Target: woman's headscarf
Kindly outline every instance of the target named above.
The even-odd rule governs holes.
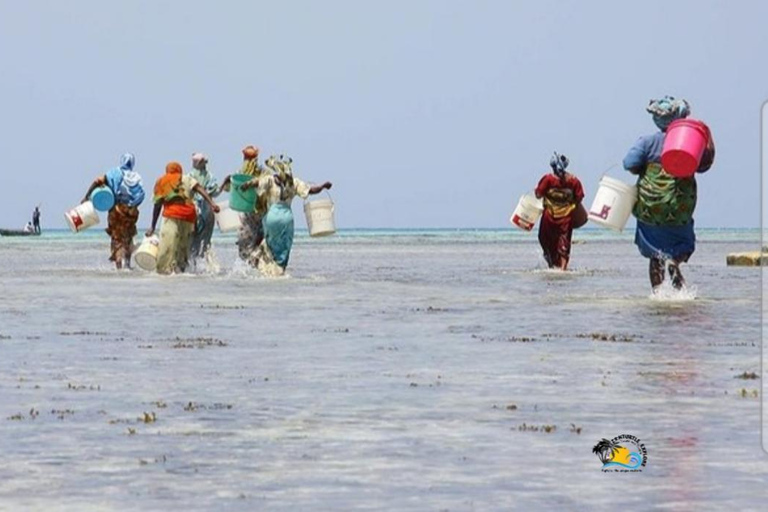
[[[178,188],[181,183],[183,172],[181,164],[177,162],[171,162],[166,165],[166,174],[157,180],[154,189],[154,193],[155,199],[167,197]]]
[[[566,170],[569,164],[569,159],[565,155],[561,155],[555,152],[550,160],[550,165],[555,175],[561,178],[565,177]]]
[[[671,122],[677,119],[686,118],[690,113],[690,105],[685,99],[676,99],[671,96],[666,96],[657,100],[650,100],[649,104],[646,109],[653,117],[654,122],[660,130],[665,131]]]
[[[120,161],[120,169],[130,171],[134,169],[135,163],[135,158],[133,154],[129,153],[126,153],[121,156]]]
[[[285,199],[289,194],[289,190],[293,188],[294,184],[292,170],[292,158],[282,155],[272,155],[267,160],[265,164],[273,173],[277,180],[276,180],[281,189],[281,199]]]
[[[247,145],[242,151],[244,158],[248,160],[257,158],[259,153],[259,149],[256,147],[252,145]]]

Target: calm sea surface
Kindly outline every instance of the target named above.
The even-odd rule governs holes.
[[[758,249],[761,241],[758,230],[700,230],[697,251],[684,271],[692,289],[680,296],[650,299],[646,261],[638,255],[630,233],[618,235],[595,229],[576,232],[571,273],[545,271],[535,235],[511,230],[352,230],[318,241],[299,234],[287,278],[265,279],[235,261],[234,236],[218,236],[213,240],[219,268],[202,268],[194,275],[163,277],[137,270],[116,272],[107,261],[109,240],[100,230],[78,235],[54,231],[36,239],[0,239],[0,510],[186,510],[280,510],[484,511],[489,510],[767,510],[768,457],[761,448],[760,415],[761,383],[761,375],[760,269],[725,266],[726,253]],[[640,473],[604,473],[592,448],[600,439],[634,434],[647,448],[647,464]]]

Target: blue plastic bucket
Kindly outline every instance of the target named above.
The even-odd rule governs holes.
[[[115,202],[113,193],[109,187],[104,186],[98,188],[92,192],[90,199],[95,209],[99,211],[106,212],[110,210],[114,205]]]

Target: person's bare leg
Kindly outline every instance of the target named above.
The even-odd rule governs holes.
[[[649,276],[652,288],[655,290],[657,288],[663,283],[665,275],[665,271],[664,264],[663,260],[656,258],[651,258],[649,262]]]
[[[678,290],[682,289],[685,285],[685,280],[682,274],[679,266],[679,262],[672,260],[669,264],[669,272],[673,287]]]
[[[559,267],[562,271],[566,271],[569,263],[569,259],[570,258],[561,256],[560,258]]]

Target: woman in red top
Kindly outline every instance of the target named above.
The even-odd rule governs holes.
[[[535,190],[536,198],[543,198],[544,212],[541,220],[538,238],[544,253],[544,257],[550,268],[558,268],[566,271],[569,262],[571,245],[572,232],[574,228],[583,225],[586,219],[576,218],[583,217],[581,204],[584,194],[581,182],[573,175],[565,171],[570,161],[566,156],[555,153],[550,162],[552,172],[543,176]]]
[[[147,238],[153,235],[161,212],[163,213],[163,223],[161,228],[156,271],[162,274],[169,274],[175,272],[184,272],[188,263],[188,257],[196,220],[196,209],[193,196],[198,193],[206,201],[213,212],[219,213],[219,208],[206,191],[195,179],[188,175],[184,175],[181,165],[177,162],[169,162],[166,167],[166,174],[157,180],[154,190],[154,207],[151,227],[146,233]]]

